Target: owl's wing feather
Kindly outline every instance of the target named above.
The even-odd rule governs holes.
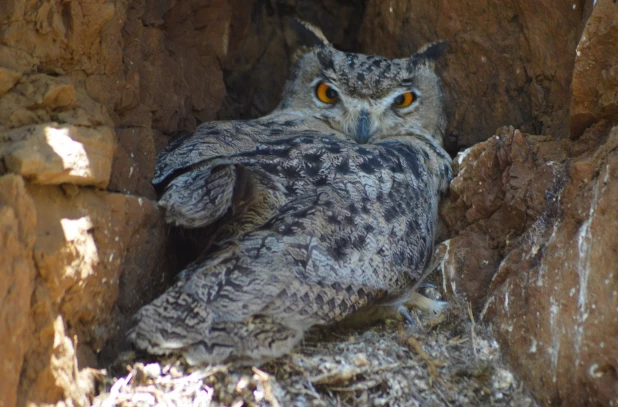
[[[301,134],[308,128],[314,128],[309,132],[313,134],[321,130],[321,134],[330,134],[333,138],[337,135],[321,123],[312,119],[310,126],[306,123],[311,119],[286,113],[275,113],[259,119],[246,121],[210,122],[203,123],[191,134],[177,139],[170,143],[167,148],[158,155],[152,183],[156,185],[164,184],[169,177],[173,177],[175,173],[184,172],[212,159],[229,157],[241,153],[254,151],[258,144],[285,139]]]
[[[248,206],[259,188],[264,188],[263,183],[257,181],[239,163],[247,161],[247,157],[254,157],[263,153],[274,143],[283,143],[292,138],[306,134],[312,136],[316,134],[316,130],[307,130],[307,118],[279,113],[258,120],[203,123],[193,134],[175,140],[158,156],[153,183],[162,191],[159,202],[166,210],[166,222],[190,228],[195,228],[210,225],[230,210],[235,213],[240,212]],[[337,138],[337,134],[330,134],[332,138]],[[326,130],[320,134],[329,134]]]
[[[191,363],[219,362],[233,355],[260,359],[290,351],[310,325],[332,322],[342,318],[373,300],[394,291],[419,278],[430,256],[435,225],[436,201],[429,191],[437,194],[437,186],[433,185],[425,157],[416,147],[402,144],[361,146],[325,137],[299,137],[255,143],[253,150],[229,156],[220,165],[220,178],[211,179],[213,185],[221,179],[221,187],[206,186],[206,194],[223,192],[227,200],[232,193],[224,182],[233,180],[231,167],[241,166],[256,179],[267,179],[285,193],[285,198],[272,217],[248,232],[215,246],[207,255],[191,264],[182,275],[186,277],[152,303],[139,311],[130,338],[139,347],[154,353],[182,352]],[[181,196],[195,179],[208,181],[216,173],[211,169],[202,171],[203,165],[173,180],[178,183],[170,193]],[[204,196],[200,198],[215,202],[217,197]],[[194,217],[212,216],[203,211]],[[198,186],[196,194],[205,194]]]
[[[333,260],[326,240],[336,239],[335,230],[318,230],[329,210],[319,207],[325,201],[318,199],[304,199],[290,203],[282,209],[282,213],[271,220],[271,225],[218,247],[206,258],[192,263],[185,272],[186,277],[152,303],[142,308],[135,317],[136,323],[128,337],[139,347],[157,355],[180,350],[191,363],[220,362],[232,354],[244,355],[253,346],[252,357],[272,357],[295,345],[306,329],[317,323],[322,324],[339,319],[386,293],[390,287],[388,280],[377,278],[374,274],[376,252],[352,263],[346,258],[339,262]],[[272,327],[267,342],[255,337],[252,333],[264,335],[254,327],[256,319]],[[351,227],[338,231],[352,235]]]
[[[190,228],[205,226],[211,224],[227,212],[232,204],[232,198],[236,181],[236,172],[234,166],[222,166],[214,167],[210,165],[199,167],[192,171],[187,172],[173,179],[167,186],[158,203],[166,209],[166,222]]]

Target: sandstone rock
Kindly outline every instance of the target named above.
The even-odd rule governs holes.
[[[485,234],[480,232],[470,232],[465,234],[460,238],[455,238],[442,242],[437,249],[438,255],[441,259],[440,268],[442,275],[443,292],[450,298],[456,297],[461,298],[470,303],[473,311],[480,312],[485,303],[485,299],[489,292],[489,286],[499,263],[500,257],[499,252],[488,246],[488,240]]]
[[[51,123],[40,125],[34,125],[12,130],[2,135],[0,147],[0,155],[4,160],[7,170],[23,176],[28,179],[40,184],[53,184],[72,183],[80,185],[91,185],[104,187],[108,184],[111,171],[112,159],[114,148],[114,138],[112,129],[106,127],[90,128]]]
[[[571,102],[570,115],[571,137],[579,137],[588,126],[603,118],[618,117],[618,26],[616,22],[618,18],[618,8],[612,0],[600,0],[596,3],[577,48],[572,83],[573,96]]]
[[[228,1],[189,4],[192,25],[168,12],[176,2],[67,2],[29,2],[10,0],[0,7],[0,173],[15,172],[31,181],[25,188],[8,187],[22,177],[10,174],[2,178],[0,253],[11,252],[11,256],[0,256],[0,265],[13,273],[0,286],[3,297],[1,336],[8,341],[2,348],[2,403],[7,406],[27,403],[55,403],[63,400],[69,405],[86,405],[91,382],[85,367],[98,365],[101,349],[116,349],[135,309],[161,292],[170,268],[164,257],[165,227],[160,210],[151,200],[75,187],[85,185],[109,189],[155,198],[150,182],[155,162],[155,140],[159,151],[169,140],[162,133],[189,131],[195,127],[196,115],[203,119],[215,116],[225,92],[219,60],[225,56],[225,35],[229,35],[230,16],[223,19]],[[33,221],[28,237],[16,239],[24,219]],[[28,198],[30,206],[13,203]],[[170,20],[167,27],[161,26],[164,17]],[[243,6],[241,13],[251,12]]]
[[[151,131],[144,128],[137,128],[127,128],[118,130],[117,134],[119,142],[114,158],[110,183],[108,187],[109,190],[146,197],[150,199],[156,199],[154,188],[150,182],[154,174],[155,160],[156,160],[154,140]]]
[[[297,36],[290,26],[288,19],[292,17],[299,18],[319,26],[332,43],[341,50],[358,51],[357,36],[362,20],[364,8],[364,0],[350,0],[346,1],[326,0],[318,2],[310,0],[299,0],[276,2],[254,2],[250,13],[245,0],[230,0],[232,19],[229,36],[227,57],[223,60],[224,76],[227,95],[217,117],[223,119],[244,119],[258,117],[270,112],[278,105],[292,57],[299,44]]]
[[[196,118],[201,121],[213,120],[216,116],[216,112],[220,106],[226,93],[219,61],[227,57],[232,16],[231,7],[228,0],[215,0],[207,2],[197,2],[189,0],[179,0],[164,16],[164,23],[169,27],[167,34],[173,44],[174,56],[175,61],[184,67],[183,77],[188,87],[189,107]]]
[[[124,283],[123,292],[132,297],[128,301],[141,302],[157,293],[155,284],[162,279],[162,268],[157,266],[163,256],[164,224],[161,212],[153,202],[139,197],[131,197],[72,186],[59,187],[28,184],[27,192],[34,205],[36,217],[36,239],[29,255],[36,265],[37,275],[33,282],[35,292],[31,299],[32,308],[30,319],[34,326],[23,368],[20,395],[21,402],[54,403],[59,400],[72,400],[79,405],[87,405],[88,372],[85,368],[97,365],[97,355],[109,340],[117,341],[121,325],[126,317],[116,307],[120,290],[120,281],[133,281],[133,285]],[[141,276],[147,275],[154,280],[150,283],[136,280],[131,274],[136,272],[137,267]],[[130,306],[124,306],[124,312],[135,312]]]
[[[500,126],[511,125],[527,133],[560,136],[568,135],[568,118],[573,58],[583,25],[592,9],[592,2],[515,1],[506,3],[498,0],[467,2],[453,0],[444,2],[412,2],[405,0],[368,0],[360,38],[363,51],[394,57],[406,57],[424,43],[442,40],[450,42],[447,53],[438,64],[447,97],[447,112],[450,121],[445,140],[447,149],[454,153],[463,148],[485,140]]]
[[[15,86],[0,99],[0,131],[18,128],[26,125],[54,121],[81,126],[110,126],[114,124],[104,107],[100,104],[94,101],[82,90],[75,88],[68,76],[56,77],[45,74],[24,75]]]
[[[2,362],[0,366],[0,406],[12,406],[16,404],[19,380],[25,355],[30,347],[33,325],[30,316],[30,303],[34,288],[36,271],[32,256],[32,250],[35,238],[36,214],[32,200],[28,195],[21,177],[11,175],[0,177],[0,268],[2,277],[0,281],[0,349],[2,349]]]
[[[553,92],[566,92],[565,73],[573,66],[557,57],[560,74],[552,77],[551,90],[535,101],[535,89],[529,88],[533,111],[544,104],[552,111],[551,118],[559,125],[547,133],[564,138],[526,135],[511,128],[502,128],[495,136],[464,151],[454,162],[456,177],[451,185],[450,196],[440,210],[452,237],[440,246],[445,290],[449,295],[466,298],[481,315],[483,321],[491,323],[509,362],[522,377],[539,401],[548,405],[610,405],[618,399],[618,271],[617,265],[618,229],[617,195],[618,128],[611,126],[618,120],[613,79],[616,33],[612,16],[617,12],[614,3],[600,1],[595,7],[578,47],[573,83],[570,124],[564,113],[569,94],[562,101],[547,106]],[[537,59],[523,63],[529,75],[531,62],[539,69],[548,70],[547,60]],[[549,42],[542,31],[535,30],[533,41]],[[437,17],[437,27],[453,20]],[[574,142],[565,139],[569,125]],[[529,15],[523,19],[531,23],[539,17]],[[449,55],[446,70],[451,70]],[[487,110],[491,117],[497,110]],[[517,5],[526,15],[525,7]]]
[[[441,210],[442,218],[454,237],[445,243],[443,267],[445,287],[454,294],[464,296],[478,312],[483,306],[499,262],[518,242],[520,237],[544,212],[547,205],[546,192],[551,188],[560,169],[567,158],[567,149],[549,137],[539,136],[527,136],[512,128],[501,128],[497,134],[484,143],[480,143],[459,154],[454,162],[454,169],[458,175],[451,184],[449,199],[443,203]]]
[[[570,163],[569,180],[565,187],[552,197],[547,212],[530,227],[518,247],[503,260],[492,284],[492,291],[484,312],[484,318],[494,323],[496,333],[507,350],[509,360],[531,387],[538,399],[552,405],[566,400],[575,405],[607,405],[618,398],[618,284],[618,234],[618,211],[616,205],[618,198],[618,128],[614,128],[608,136],[604,129],[592,128],[584,137],[600,138],[604,142],[599,148],[574,158]],[[578,170],[582,165],[586,171]]]
[[[482,320],[491,323],[510,363],[524,379],[539,400],[549,404],[559,404],[567,400],[576,405],[592,404],[606,405],[618,396],[616,361],[618,346],[618,261],[616,250],[618,246],[618,213],[614,207],[617,201],[618,127],[612,129],[605,123],[600,123],[589,130],[577,143],[538,136],[528,136],[512,129],[503,129],[494,137],[473,147],[454,162],[458,174],[451,186],[451,195],[442,208],[442,214],[454,237],[443,244],[442,270],[446,292],[465,297],[479,310],[483,305]]]
[[[0,66],[0,98],[10,89],[14,86],[16,82],[20,79],[21,75],[20,73]]]
[[[58,187],[27,185],[18,175],[7,175],[0,179],[0,265],[4,278],[0,279],[2,302],[0,309],[0,346],[3,351],[1,368],[0,401],[4,406],[23,405],[27,403],[55,403],[62,399],[74,405],[88,405],[88,395],[93,392],[91,374],[86,367],[97,365],[96,354],[110,338],[117,337],[126,318],[121,312],[131,315],[137,306],[159,292],[157,285],[162,279],[165,270],[161,265],[165,226],[160,209],[149,200],[68,186]],[[127,297],[118,302],[119,291]],[[122,309],[113,311],[117,303]],[[146,277],[154,279],[145,283]]]
[[[104,42],[99,41],[100,37],[104,36],[106,23],[112,23],[115,12],[115,4],[107,2],[66,3],[44,2],[27,2],[20,0],[12,0],[3,5],[0,23],[3,27],[3,43],[9,47],[25,51],[31,56],[35,64],[39,64],[45,72],[63,73],[70,71],[77,63],[88,72],[103,68],[99,58],[109,51]]]
[[[21,49],[6,46],[3,43],[0,47],[0,66],[7,70],[21,74],[30,70],[35,63],[35,59],[28,52]]]

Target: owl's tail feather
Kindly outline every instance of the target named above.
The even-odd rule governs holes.
[[[174,353],[183,355],[189,364],[198,365],[224,362],[232,359],[260,363],[287,353],[301,340],[305,330],[311,325],[310,321],[290,321],[281,317],[262,314],[263,302],[269,302],[281,290],[270,277],[270,286],[255,290],[243,281],[248,278],[260,287],[261,277],[250,272],[248,268],[240,272],[234,272],[238,266],[235,261],[225,261],[230,258],[234,259],[236,246],[231,244],[225,247],[206,263],[193,263],[201,267],[197,276],[195,270],[187,269],[187,273],[172,287],[151,303],[141,308],[134,317],[134,325],[126,336],[137,348],[157,355]],[[228,288],[242,286],[248,290],[240,289],[231,294]],[[257,294],[262,302],[254,301]]]
[[[230,164],[218,165],[214,162],[195,168],[176,177],[168,184],[159,200],[159,204],[166,209],[166,222],[189,228],[203,227],[211,224],[229,212],[236,213],[242,211],[252,200],[255,190],[254,182],[248,170],[244,166]]]
[[[268,316],[260,315],[252,316],[238,322],[213,321],[213,314],[204,309],[197,310],[180,297],[170,300],[174,295],[168,292],[140,310],[135,317],[136,323],[128,334],[128,339],[138,348],[153,354],[181,353],[189,365],[199,365],[219,363],[232,360],[254,363],[261,363],[288,353],[301,341],[304,332],[304,328],[289,326]],[[170,308],[169,304],[175,304],[175,308]]]
[[[296,327],[290,327],[268,316],[256,315],[239,322],[220,322],[213,324],[209,334],[200,341],[187,347],[182,353],[186,361],[191,365],[213,364],[231,360],[252,363],[262,363],[290,352],[302,339],[304,330]]]
[[[185,348],[189,345],[200,341],[211,329],[214,317],[211,311],[185,293],[181,284],[177,284],[151,303],[141,308],[134,317],[134,324],[127,335],[128,340],[138,348],[153,354],[168,354]]]

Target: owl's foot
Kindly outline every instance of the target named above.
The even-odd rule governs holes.
[[[412,335],[420,333],[424,331],[424,328],[418,319],[413,316],[410,312],[406,305],[401,305],[396,309],[400,313],[407,323],[407,334]]]
[[[409,310],[405,305],[400,305],[397,310],[412,327],[415,327],[417,324],[417,322],[412,315]]]
[[[435,314],[441,314],[446,308],[449,303],[445,301],[435,300],[431,299],[422,295],[417,292],[414,292],[409,300],[406,304],[406,306],[413,306],[420,309],[425,312],[431,312]]]
[[[448,304],[446,301],[433,300],[415,292],[408,302],[397,307],[397,310],[409,324],[408,329],[408,334],[413,334],[418,333],[424,330],[424,328],[419,319],[410,313],[408,307],[415,307],[420,309],[425,312],[433,314],[434,318],[440,318],[442,313]],[[433,325],[430,321],[430,326]]]

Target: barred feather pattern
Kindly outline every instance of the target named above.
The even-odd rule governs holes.
[[[275,196],[274,200],[255,199],[249,210],[227,222],[226,238],[218,241],[208,253],[186,268],[179,283],[159,298],[139,311],[130,338],[139,347],[156,354],[180,350],[190,362],[195,364],[219,362],[234,356],[259,360],[287,353],[302,337],[302,333],[312,325],[335,322],[375,300],[418,280],[431,256],[439,191],[450,177],[449,157],[419,137],[405,137],[361,146],[336,136],[300,129],[305,120],[300,123],[289,122],[289,130],[280,137],[262,137],[263,141],[252,139],[240,153],[219,156],[212,147],[214,142],[225,143],[223,134],[210,135],[200,132],[171,147],[157,169],[159,183],[171,177],[160,203],[166,207],[169,220],[189,219],[202,222],[191,226],[202,226],[213,222],[231,207],[235,174],[239,167],[247,169],[258,195]],[[170,161],[177,162],[176,171],[170,171]],[[267,135],[268,131],[260,128],[260,134]],[[227,154],[223,143],[220,154]]]

